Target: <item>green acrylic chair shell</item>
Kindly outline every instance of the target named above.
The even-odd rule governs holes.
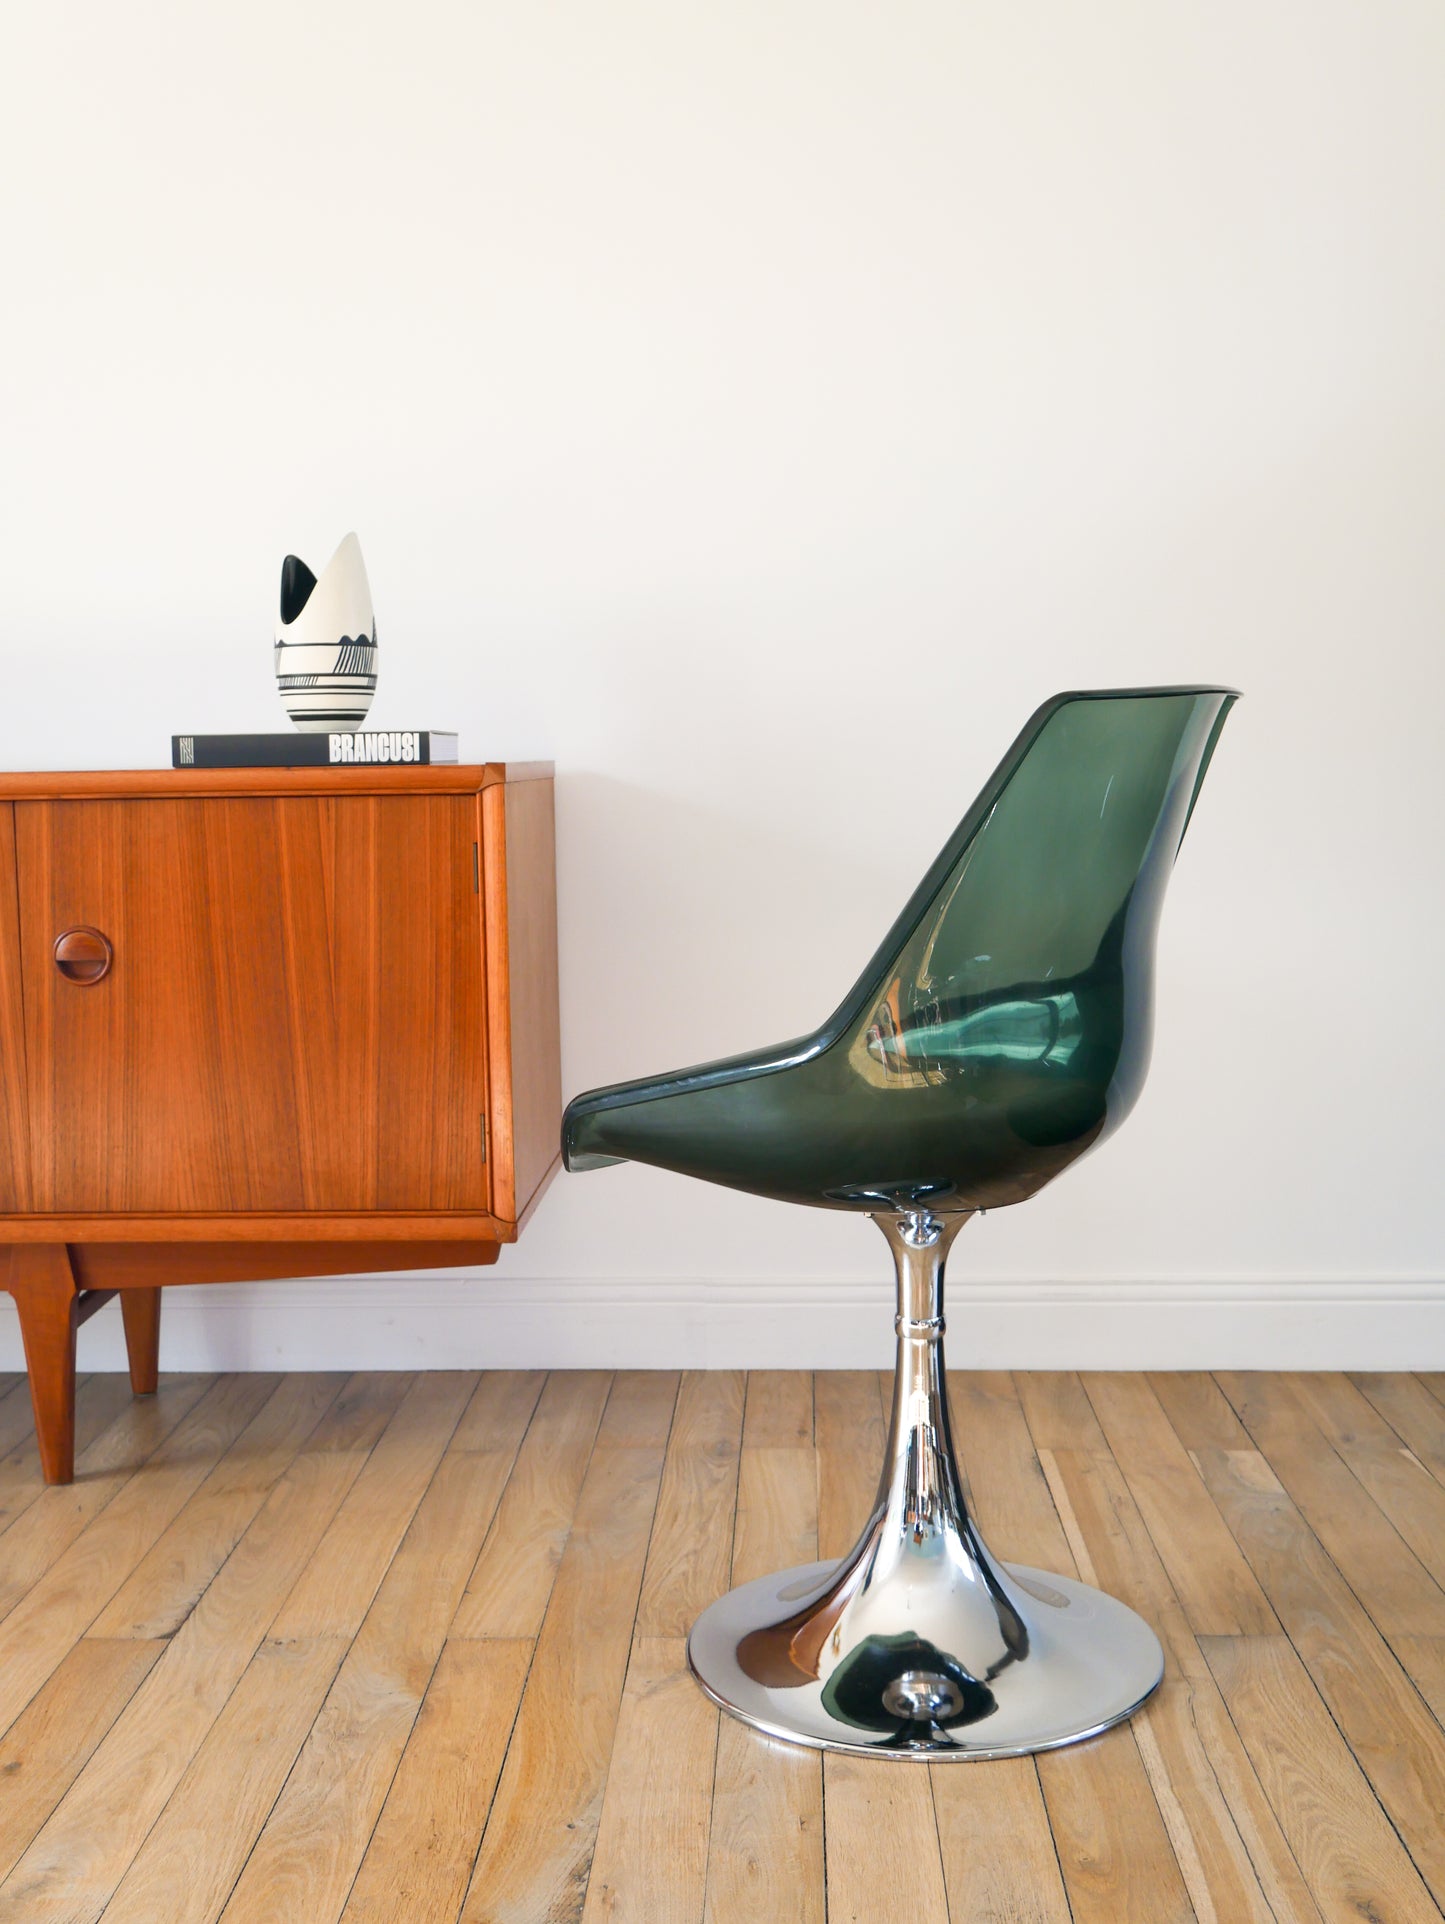
[[[1025,1200],[1122,1121],[1141,1089],[1150,1048],[1154,938],[1165,885],[1233,691],[1192,688],[1062,694],[1038,709],[936,861],[840,1008],[814,1034],[745,1056],[593,1091],[572,1101],[564,1121],[564,1156],[573,1170],[631,1159],[788,1201],[872,1212],[895,1196],[981,1209]]]
[[[1155,939],[1165,889],[1235,690],[1193,686],[1061,693],[1034,713],[836,1012],[813,1033],[769,1049],[592,1091],[573,1100],[563,1120],[563,1158],[576,1171],[630,1159],[784,1201],[872,1214],[893,1245],[899,1287],[898,1362],[889,1446],[873,1515],[849,1557],[746,1584],[705,1611],[688,1645],[695,1674],[718,1703],[768,1733],[825,1748],[934,1759],[1010,1755],[1079,1740],[1130,1714],[1157,1683],[1163,1661],[1155,1636],[1131,1610],[1083,1584],[999,1563],[982,1544],[963,1504],[942,1379],[943,1263],[956,1232],[975,1211],[1023,1202],[1113,1132],[1139,1097],[1151,1049]]]

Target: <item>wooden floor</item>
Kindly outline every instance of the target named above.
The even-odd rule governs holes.
[[[138,1403],[118,1376],[91,1376],[80,1389],[77,1482],[50,1490],[40,1484],[23,1379],[0,1381],[0,1924],[453,1924],[636,1920],[641,1924],[1065,1924],[1426,1924],[1445,1893],[1445,1376],[956,1375],[950,1389],[980,1523],[996,1552],[1098,1582],[1148,1615],[1168,1650],[1165,1685],[1130,1727],[1035,1760],[933,1767],[831,1757],[770,1745],[712,1709],[684,1672],[688,1623],[728,1582],[846,1548],[868,1505],[882,1450],[885,1384],[870,1374],[576,1373],[173,1376]]]

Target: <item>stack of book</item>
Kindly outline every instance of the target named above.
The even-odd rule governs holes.
[[[353,733],[199,734],[172,736],[172,765],[176,768],[229,769],[257,767],[280,768],[309,768],[327,766],[457,764],[458,738],[455,732],[424,730],[366,730]]]

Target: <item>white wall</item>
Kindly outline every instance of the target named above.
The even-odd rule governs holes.
[[[1197,814],[1164,923],[1159,1037],[1150,1087],[1126,1131],[1033,1203],[972,1227],[956,1255],[955,1361],[1445,1362],[1441,1156],[1445,390],[1445,16],[1433,0],[1160,6],[837,0],[221,5],[70,2],[10,8],[0,69],[0,623],[5,681],[0,760],[14,767],[158,764],[172,730],[281,727],[268,649],[280,558],[291,547],[317,563],[355,526],[368,558],[384,651],[377,724],[458,726],[471,756],[556,758],[567,1091],[795,1034],[826,1013],[1029,709],[1057,687],[1219,678],[1244,687]],[[867,1225],[626,1168],[558,1181],[521,1245],[478,1281],[273,1286],[171,1298],[167,1361],[871,1361],[887,1348],[885,1250]],[[92,1365],[119,1355],[109,1311],[81,1339]]]

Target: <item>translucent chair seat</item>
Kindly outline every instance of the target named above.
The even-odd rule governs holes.
[[[1031,718],[838,1009],[812,1034],[746,1055],[592,1091],[573,1100],[563,1121],[564,1160],[575,1171],[630,1159],[789,1202],[872,1214],[892,1245],[899,1284],[898,1357],[889,1442],[875,1507],[859,1541],[844,1559],[783,1572],[728,1593],[702,1615],[688,1644],[693,1670],[714,1701],[768,1733],[825,1748],[940,1759],[1012,1755],[1079,1740],[1130,1714],[1158,1683],[1163,1659],[1153,1631],[1120,1603],[1074,1580],[1002,1564],[984,1547],[964,1506],[943,1384],[943,1269],[952,1238],[975,1211],[1023,1202],[1113,1131],[1139,1097],[1152,1035],[1154,945],[1163,895],[1234,690],[1188,687],[1074,692],[1054,697]]]

